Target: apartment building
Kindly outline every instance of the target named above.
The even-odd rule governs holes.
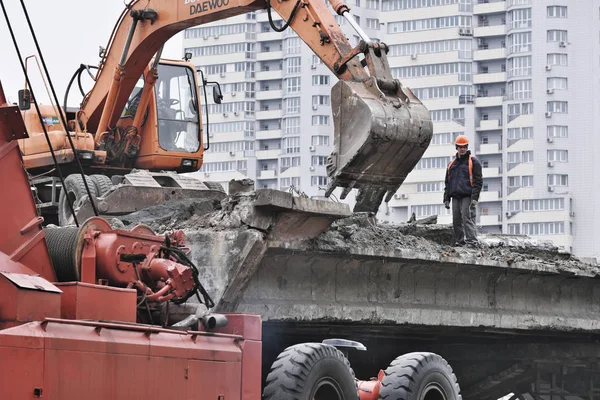
[[[600,0],[569,1],[565,0],[369,0],[349,1],[356,19],[369,35],[388,44],[392,73],[415,92],[431,111],[435,133],[428,151],[392,200],[381,207],[378,217],[391,223],[404,222],[414,213],[417,218],[438,215],[438,223],[451,223],[451,214],[442,205],[445,169],[454,153],[453,139],[464,133],[471,139],[471,149],[483,164],[484,184],[476,220],[482,232],[521,234],[552,241],[583,257],[600,257],[600,245],[596,233],[600,216],[594,207],[599,191],[595,178],[599,175],[599,136]],[[246,176],[256,180],[258,187],[297,188],[311,197],[321,196],[327,183],[324,162],[331,149],[333,130],[329,102],[330,90],[336,79],[291,30],[279,34],[270,28],[266,12],[245,15],[187,31],[183,46],[194,54],[193,61],[209,74],[209,80],[219,80],[225,88],[225,101],[221,106],[209,103],[211,144],[200,177],[223,182]],[[353,43],[359,39],[340,17],[338,21]]]

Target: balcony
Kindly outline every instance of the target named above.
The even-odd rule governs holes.
[[[282,40],[283,36],[282,37],[282,33],[273,31],[266,31],[268,32],[263,32],[257,33],[256,41],[269,41]]]
[[[506,1],[502,0],[478,0],[477,3],[479,4],[474,4],[473,9],[473,14],[476,15],[486,14],[503,13],[505,12],[507,8]]]
[[[493,96],[478,96],[476,99],[475,106],[478,107],[495,107],[502,106],[503,102],[503,96],[501,95],[497,95]]]
[[[501,194],[500,191],[482,191],[480,194],[479,202],[489,202],[500,201]]]
[[[488,49],[483,48],[474,51],[473,56],[473,61],[485,61],[490,60],[505,59],[507,55],[507,51],[506,48],[502,48]]]
[[[487,144],[481,144],[478,152],[476,153],[479,155],[483,155],[500,154],[501,152],[501,146],[497,143],[491,143]]]
[[[473,37],[488,37],[501,36],[505,36],[507,32],[507,25],[491,25],[489,26],[479,26],[474,28]]]
[[[277,175],[277,170],[273,169],[270,169],[266,170],[260,170],[258,177],[258,179],[276,179]]]
[[[279,139],[281,138],[282,133],[281,129],[277,129],[275,130],[260,130],[256,132],[256,139],[258,140]]]
[[[495,119],[493,120],[480,120],[479,125],[476,129],[479,131],[494,130],[498,130],[502,129],[502,125],[501,120],[497,120]]]
[[[281,109],[277,109],[275,110],[265,110],[256,112],[256,120],[281,119],[283,115],[283,111]]]
[[[507,78],[507,72],[497,72],[495,73],[482,73],[474,74],[473,79],[473,84],[484,84],[491,83],[506,82]]]
[[[255,96],[257,100],[265,100],[278,99],[282,99],[283,97],[283,91],[281,90],[263,90],[256,92]]]
[[[501,174],[500,167],[490,167],[486,168],[482,168],[482,174],[484,179],[487,178],[500,178]]]
[[[255,155],[257,159],[257,160],[261,160],[276,159],[280,156],[281,152],[281,149],[273,149],[271,150],[260,150],[256,151]]]
[[[264,71],[256,72],[256,79],[257,81],[262,80],[279,80],[283,78],[283,71],[281,70],[271,70],[267,71]]]
[[[500,215],[480,215],[478,225],[482,226],[499,225],[501,224],[501,219]]]
[[[257,61],[276,60],[281,60],[283,57],[283,52],[281,51],[272,51],[268,52],[260,52],[256,53],[256,59]]]

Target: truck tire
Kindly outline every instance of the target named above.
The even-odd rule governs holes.
[[[69,199],[73,205],[74,208],[77,209],[83,197],[87,195],[85,185],[82,176],[79,174],[72,174],[65,178],[63,187],[60,194],[58,208],[58,217],[60,226],[66,226],[74,224],[74,218],[69,207],[68,200]],[[92,179],[88,176],[86,176],[86,181],[90,191],[90,193],[94,198],[97,197],[97,192],[96,187]]]
[[[93,182],[95,186],[98,197],[103,197],[113,186],[111,179],[107,176],[98,174],[90,175],[90,177]]]
[[[206,185],[208,189],[213,190],[217,190],[224,193],[225,191],[223,187],[220,183],[212,181],[202,181],[203,184]]]
[[[348,361],[344,355],[333,346],[319,343],[305,343],[289,347],[281,353],[273,364],[267,378],[263,396],[263,400],[358,400],[358,394],[353,372]]]
[[[462,400],[460,389],[456,376],[447,361],[438,355],[433,353],[419,352],[421,353],[409,353],[396,358],[385,371],[378,397],[383,400]]]

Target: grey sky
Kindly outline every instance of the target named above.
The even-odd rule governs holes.
[[[124,6],[123,0],[106,0],[100,1],[78,0],[26,0],[25,2],[53,83],[61,103],[69,80],[81,63],[93,65],[97,65],[99,60],[98,53],[99,46],[106,46],[110,34]],[[23,88],[25,80],[3,15],[0,15],[0,79],[10,101],[16,101],[18,89]],[[4,0],[23,57],[36,54],[34,45],[19,0]],[[182,53],[181,42],[181,33],[169,41],[163,53],[163,58],[180,58]],[[37,68],[30,70],[30,77],[36,94],[40,102],[47,103],[47,96],[43,96],[45,89]],[[69,106],[77,106],[81,98],[78,94],[79,90],[72,90],[69,102]],[[84,89],[89,90],[93,85],[88,76]]]

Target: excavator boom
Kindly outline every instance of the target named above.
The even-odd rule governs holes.
[[[267,1],[266,6],[270,13],[272,7],[301,38],[340,80],[332,89],[332,104],[334,124],[334,148],[326,169],[331,179],[326,195],[330,195],[336,187],[344,187],[341,197],[345,198],[351,189],[359,189],[355,211],[377,211],[383,199],[388,201],[417,163],[428,146],[432,135],[432,124],[428,111],[412,93],[392,77],[386,55],[388,49],[385,44],[373,43],[356,23],[342,0],[330,0],[335,11],[346,18],[362,38],[360,44],[353,48],[323,0]],[[123,14],[111,38],[97,74],[95,85],[82,103],[83,114],[87,116],[87,128],[98,136],[115,126],[131,91],[153,57],[170,37],[187,28],[265,8],[265,2],[261,0],[133,0]]]

